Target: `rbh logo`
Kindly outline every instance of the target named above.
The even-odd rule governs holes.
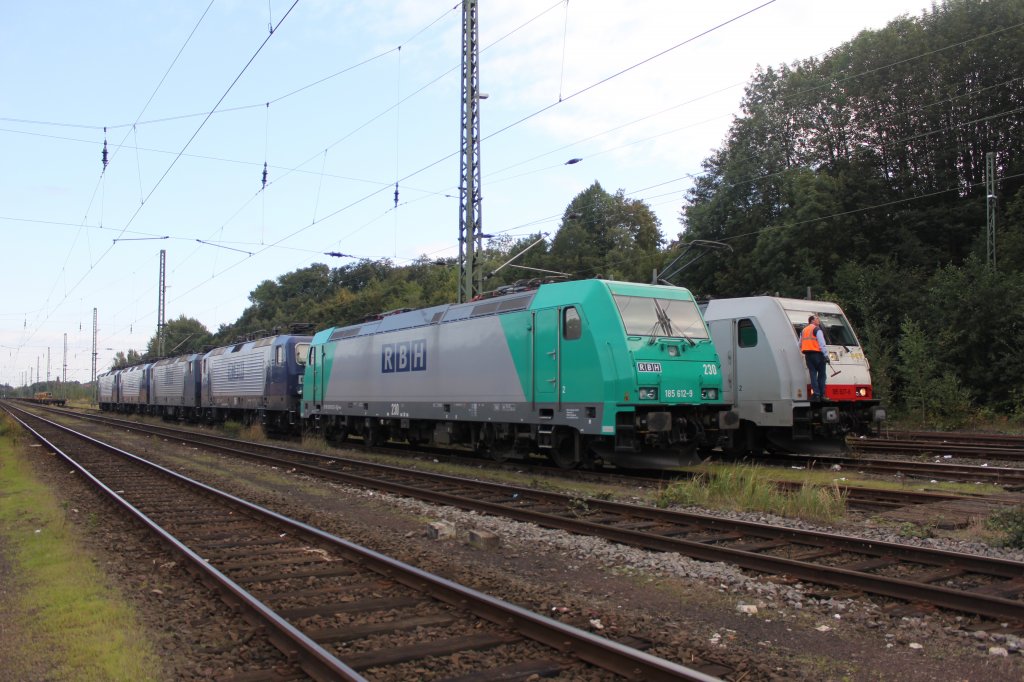
[[[425,371],[427,367],[426,341],[424,339],[392,344],[383,344],[382,349],[381,372],[386,373],[417,371]]]

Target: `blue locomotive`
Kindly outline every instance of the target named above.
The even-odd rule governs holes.
[[[152,364],[147,363],[104,373],[97,377],[98,402],[101,410],[115,410],[121,412],[147,414],[151,413],[152,409],[149,398],[150,394],[149,389]]]
[[[250,424],[261,423],[269,433],[298,433],[301,429],[298,404],[303,374],[311,336],[280,334],[220,347],[205,353],[163,359],[156,362],[111,371],[97,377],[98,402],[101,410],[145,414],[195,422],[219,423],[229,420]]]

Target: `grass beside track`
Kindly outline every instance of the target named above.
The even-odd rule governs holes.
[[[0,416],[0,537],[12,587],[3,606],[5,621],[16,624],[18,651],[5,651],[0,658],[26,666],[22,675],[12,669],[0,674],[5,679],[27,679],[45,669],[45,679],[74,681],[143,680],[162,680],[160,661],[140,634],[142,630],[135,614],[97,568],[95,559],[82,547],[66,517],[77,512],[66,507],[35,476],[29,458],[49,455],[43,448],[30,448],[20,436],[20,429],[7,416]],[[15,645],[8,639],[3,640],[0,649]]]
[[[770,472],[761,467],[749,465],[704,465],[692,479],[671,483],[659,492],[656,502],[660,508],[674,504],[691,505],[737,511],[759,511],[820,522],[833,522],[844,517],[846,510],[846,493],[834,482],[822,485],[812,484],[804,480],[804,485],[796,492],[783,492],[775,485]]]

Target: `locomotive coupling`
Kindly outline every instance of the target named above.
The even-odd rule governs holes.
[[[839,409],[833,406],[829,406],[820,408],[820,416],[822,424],[834,424],[839,422],[840,418]]]

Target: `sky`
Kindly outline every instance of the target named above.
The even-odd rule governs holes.
[[[389,259],[397,265],[458,255],[461,100],[461,7],[453,0],[53,0],[8,4],[0,31],[0,213],[0,384],[23,385],[37,379],[91,380],[94,309],[97,322],[97,372],[106,371],[117,351],[143,350],[157,329],[161,251],[165,251],[165,319],[196,318],[212,332],[238,319],[259,283],[320,262],[335,268],[361,259]],[[668,240],[680,233],[679,212],[701,162],[723,143],[754,71],[823,55],[864,30],[879,29],[899,15],[917,16],[932,4],[923,0],[633,0],[481,0],[479,9],[481,166],[482,231],[492,235],[554,234],[567,204],[594,182],[652,207]]]

